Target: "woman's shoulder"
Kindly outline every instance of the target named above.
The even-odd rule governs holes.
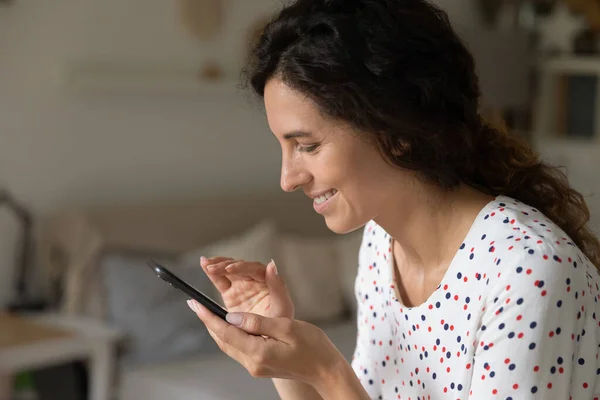
[[[470,236],[476,236],[487,242],[490,246],[490,250],[497,252],[518,254],[523,253],[532,255],[538,253],[554,258],[560,254],[567,255],[582,254],[575,244],[562,229],[537,209],[507,196],[499,196],[488,205],[479,216],[479,220],[474,223]]]
[[[597,269],[561,228],[535,208],[505,196],[500,196],[495,203],[483,217],[480,229],[487,230],[490,249],[498,258],[502,258],[502,268],[498,268],[497,285],[501,287],[508,285],[526,290],[537,290],[541,293],[547,292],[552,288],[562,292],[591,290],[597,296],[600,283],[600,275]]]

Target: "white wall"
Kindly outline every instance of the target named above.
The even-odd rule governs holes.
[[[61,75],[71,62],[82,59],[112,60],[117,59],[171,65],[192,65],[210,57],[221,59],[229,70],[235,70],[243,50],[244,31],[253,18],[270,7],[271,0],[234,1],[228,16],[226,34],[211,46],[189,40],[178,24],[174,1],[151,0],[52,0],[21,0],[0,11],[0,182],[8,185],[16,195],[39,211],[45,211],[66,202],[137,200],[146,197],[187,194],[246,185],[268,186],[277,184],[279,155],[276,142],[270,135],[261,111],[252,107],[246,99],[232,95],[217,97],[199,95],[191,97],[174,95],[166,98],[146,98],[131,96],[77,97],[61,87]]]

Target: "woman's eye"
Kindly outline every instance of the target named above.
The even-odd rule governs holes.
[[[315,144],[313,145],[308,145],[304,146],[300,145],[298,147],[300,152],[305,152],[309,153],[315,151],[318,147],[319,146]]]

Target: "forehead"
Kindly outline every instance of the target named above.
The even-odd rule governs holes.
[[[313,101],[305,95],[291,88],[280,80],[275,78],[268,81],[264,93],[264,99],[268,122],[272,132],[276,135],[282,135],[289,131],[298,130],[315,131],[323,127],[326,121]]]

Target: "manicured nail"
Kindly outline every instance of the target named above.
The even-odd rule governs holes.
[[[270,264],[271,264],[274,271],[277,276],[278,274],[278,272],[277,267],[273,259],[272,258]]]
[[[228,313],[226,316],[226,320],[232,325],[236,326],[240,326],[242,324],[243,320],[243,315],[238,313]]]
[[[187,304],[190,309],[195,313],[196,313],[196,309],[195,311],[193,304],[191,300],[187,300]]]

